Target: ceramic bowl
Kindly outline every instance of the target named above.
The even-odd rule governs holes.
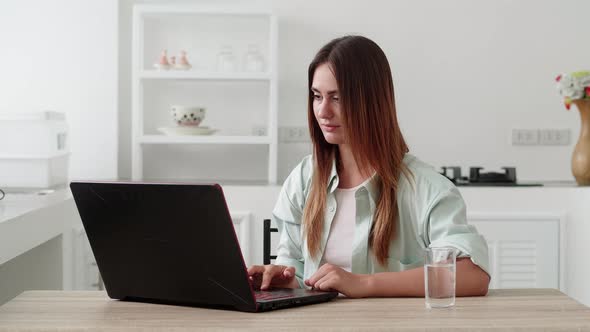
[[[202,107],[194,106],[172,105],[171,108],[171,115],[173,119],[174,123],[180,126],[199,126],[204,119],[206,112],[206,108]]]

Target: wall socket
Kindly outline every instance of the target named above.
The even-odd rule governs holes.
[[[571,134],[569,129],[539,129],[539,145],[569,145],[570,141]]]
[[[267,134],[267,127],[262,125],[256,125],[252,127],[252,135],[255,136],[266,136]]]
[[[512,145],[537,145],[539,140],[538,139],[538,129],[512,129]]]
[[[512,145],[570,145],[570,138],[571,134],[570,129],[512,129]]]
[[[287,143],[310,142],[309,132],[307,127],[303,126],[286,126],[278,128],[278,136],[279,142]],[[267,136],[267,127],[260,125],[256,125],[252,127],[252,135],[257,136]]]
[[[283,127],[279,127],[279,141],[282,142],[287,143],[306,142],[310,142],[309,132],[307,127],[291,126],[287,126]]]

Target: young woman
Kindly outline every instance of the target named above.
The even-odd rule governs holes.
[[[456,296],[486,295],[489,282],[488,252],[486,242],[466,220],[465,204],[456,187],[431,167],[409,154],[397,120],[391,71],[385,54],[376,43],[362,36],[345,36],[331,41],[319,51],[309,66],[308,75],[309,96],[308,105],[308,121],[314,154],[303,159],[285,181],[272,216],[281,234],[275,264],[249,267],[248,272],[253,279],[259,279],[262,291],[271,287],[305,287],[323,290],[335,290],[349,297],[424,296],[424,248],[446,246],[455,247],[459,252],[456,269]]]

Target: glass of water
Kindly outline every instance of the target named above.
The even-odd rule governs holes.
[[[456,261],[457,249],[449,247],[440,247],[436,248],[429,248],[425,250],[424,281],[425,279],[425,303],[427,308],[444,308],[453,306],[455,302],[456,270]]]

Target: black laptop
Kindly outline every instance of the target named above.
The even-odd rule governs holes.
[[[281,289],[266,291],[255,291],[249,281],[245,264],[221,186],[214,184],[164,184],[136,183],[72,182],[70,186],[108,295],[113,299],[197,306],[255,312],[328,301],[337,296],[338,292],[324,292],[301,289]]]

